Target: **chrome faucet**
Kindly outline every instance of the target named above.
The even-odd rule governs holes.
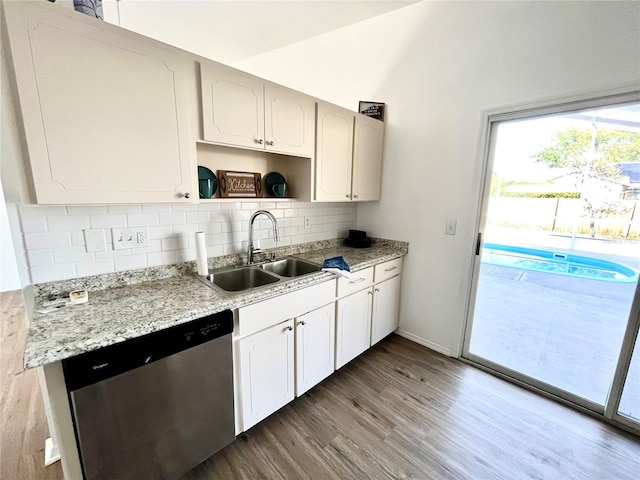
[[[253,240],[253,225],[256,218],[261,214],[267,216],[271,221],[273,225],[274,241],[278,242],[279,238],[277,222],[276,218],[269,211],[263,210],[259,210],[251,215],[249,226],[249,234],[247,256],[247,265],[253,265],[253,256],[257,253],[261,253],[261,249],[254,249]]]

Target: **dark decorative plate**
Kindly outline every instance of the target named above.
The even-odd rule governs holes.
[[[265,175],[264,179],[265,191],[270,197],[278,197],[274,191],[273,187],[278,184],[285,184],[286,186],[286,181],[282,174],[276,172],[272,172]]]
[[[209,169],[202,166],[198,166],[198,173],[199,195],[200,198],[211,198],[214,196],[217,189],[218,183],[216,175]]]

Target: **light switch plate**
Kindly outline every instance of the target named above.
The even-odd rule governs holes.
[[[446,220],[445,234],[450,235],[454,235],[456,234],[456,230],[457,222],[456,220]]]
[[[131,228],[111,228],[114,251],[123,249],[149,247],[150,246],[149,233],[148,227],[135,227]]]

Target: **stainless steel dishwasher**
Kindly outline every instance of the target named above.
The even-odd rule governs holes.
[[[175,480],[235,439],[231,334],[233,330],[233,318],[230,310],[216,314],[64,360],[63,366],[83,472],[86,480],[138,480]]]

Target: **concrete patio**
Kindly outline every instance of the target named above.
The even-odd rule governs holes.
[[[470,352],[497,363],[600,404],[605,404],[616,365],[636,284],[601,281],[492,265],[482,263],[477,296]],[[640,418],[640,369],[633,365],[624,392],[621,410],[626,409],[625,413],[635,418]],[[640,267],[640,257],[616,257],[615,259],[635,268]],[[639,362],[636,354],[634,364]]]

